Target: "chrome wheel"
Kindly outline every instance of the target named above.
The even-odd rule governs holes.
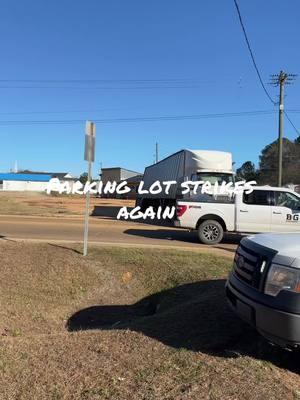
[[[210,225],[206,225],[203,229],[203,235],[207,241],[214,241],[219,238],[220,232],[217,226],[216,225],[208,224]]]

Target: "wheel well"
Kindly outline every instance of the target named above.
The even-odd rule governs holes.
[[[214,220],[219,222],[223,228],[225,233],[227,230],[225,222],[220,216],[213,214],[208,214],[203,216],[198,220],[196,227],[196,229],[198,229],[200,224],[204,221],[207,220]]]

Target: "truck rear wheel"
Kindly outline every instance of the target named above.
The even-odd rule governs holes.
[[[199,225],[198,232],[199,241],[205,244],[212,245],[220,243],[222,241],[224,234],[224,230],[222,226],[218,221],[214,220],[205,220]]]

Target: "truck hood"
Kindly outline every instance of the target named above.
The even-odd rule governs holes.
[[[259,234],[247,237],[252,241],[263,246],[273,249],[278,252],[278,255],[281,255],[300,259],[300,232],[298,233],[281,233]]]

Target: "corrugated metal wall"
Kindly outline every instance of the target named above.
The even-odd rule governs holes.
[[[144,183],[144,189],[148,190],[153,183],[158,180],[161,182],[166,181],[170,181],[174,180],[181,184],[183,178],[184,170],[184,151],[181,151],[153,165],[146,168],[143,179]],[[156,195],[143,195],[142,197],[170,198],[174,198],[176,196],[177,186],[175,185],[171,187],[169,195],[162,193],[160,196]]]
[[[3,191],[41,191],[41,192],[46,190],[48,182],[40,182],[20,181],[3,181]]]

